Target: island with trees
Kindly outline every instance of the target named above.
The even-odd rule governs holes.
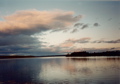
[[[112,51],[98,52],[92,52],[92,53],[84,51],[77,52],[73,52],[69,54],[66,55],[66,57],[81,57],[85,56],[83,57],[88,56],[120,56],[120,50],[115,50],[117,51]]]

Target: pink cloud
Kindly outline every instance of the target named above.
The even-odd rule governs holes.
[[[70,47],[74,45],[74,43],[72,42],[66,42],[59,45],[61,47]]]
[[[25,35],[27,31],[29,31],[33,33],[40,32],[51,29],[64,29],[69,26],[74,25],[72,24],[80,20],[81,17],[82,19],[82,16],[81,15],[77,16],[74,16],[74,12],[72,11],[55,10],[50,11],[46,11],[32,10],[24,10],[22,11],[18,11],[11,15],[5,16],[4,17],[4,21],[0,21],[0,32],[6,34],[18,34],[22,33],[24,34],[25,32]]]
[[[91,41],[91,38],[89,37],[83,37],[85,38],[75,39],[70,39],[66,40],[67,42],[80,43],[88,43],[90,39]]]
[[[72,47],[73,47],[75,43],[88,43],[90,39],[91,41],[91,38],[89,37],[83,37],[85,38],[75,39],[69,39],[59,45],[59,47],[67,48]]]

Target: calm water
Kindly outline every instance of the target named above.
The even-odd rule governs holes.
[[[104,57],[94,58],[96,57],[88,58],[75,58],[57,57],[49,57],[51,58],[45,57],[47,58],[33,58],[15,59],[1,59],[0,62],[0,84],[120,84],[120,58],[108,58]]]

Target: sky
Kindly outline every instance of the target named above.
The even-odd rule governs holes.
[[[0,0],[0,55],[35,55],[33,56],[64,54],[77,51],[81,51],[96,52],[110,50],[120,50],[120,1],[118,0]]]

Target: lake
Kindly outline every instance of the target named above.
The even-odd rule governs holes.
[[[36,58],[26,58],[8,59],[0,59],[0,84],[120,84],[120,58],[118,57],[85,57],[87,58],[81,57],[75,57],[77,58],[69,57],[70,58],[62,57],[40,57]]]

